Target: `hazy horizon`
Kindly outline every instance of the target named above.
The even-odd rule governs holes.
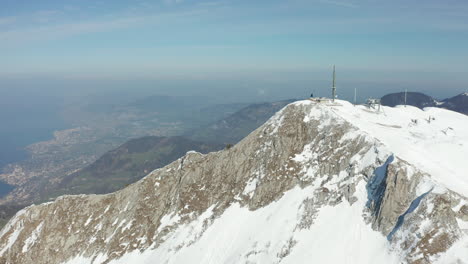
[[[468,71],[466,47],[468,43],[468,3],[464,1],[370,1],[293,0],[253,1],[211,0],[205,1],[183,0],[133,1],[60,1],[4,0],[0,12],[0,89],[43,89],[50,87],[58,92],[78,94],[83,91],[148,89],[161,83],[171,87],[170,92],[222,94],[232,89],[249,94],[269,94],[271,98],[285,98],[284,92],[274,93],[274,89],[290,89],[294,98],[313,89],[318,93],[329,87],[332,64],[336,64],[338,73],[338,86],[343,97],[348,99],[356,87],[363,96],[378,97],[390,91],[410,90],[424,92],[438,98],[448,97],[465,91],[468,87]],[[203,82],[215,85],[208,91],[196,87]]]
[[[123,103],[151,95],[208,96],[218,103],[245,103],[307,98],[312,92],[316,96],[330,96],[332,65],[337,66],[337,94],[340,99],[352,100],[355,88],[358,92],[358,101],[391,93],[405,91],[422,92],[441,100],[466,91],[468,87],[468,71],[466,47],[468,43],[468,3],[461,1],[409,1],[287,0],[259,1],[207,0],[107,1],[75,0],[61,1],[5,0],[0,6],[0,110],[2,114],[2,147],[22,145],[50,138],[53,130],[68,127],[60,119],[60,112],[65,106],[80,102],[108,105]]]

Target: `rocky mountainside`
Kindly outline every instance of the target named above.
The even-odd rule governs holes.
[[[56,186],[49,190],[42,199],[47,200],[52,197],[65,194],[101,194],[108,193],[119,190],[126,186],[139,180],[155,169],[162,167],[181,157],[188,151],[193,150],[202,153],[206,153],[224,148],[225,145],[205,143],[191,140],[180,136],[170,137],[163,137],[149,136],[131,140],[113,150],[106,153],[95,162],[83,169],[77,172],[67,176]]]
[[[406,96],[407,96],[406,100],[406,104],[420,108],[429,107],[433,107],[437,105],[437,101],[433,98],[429,96],[422,93],[416,92],[408,92]],[[405,101],[405,93],[403,92],[388,94],[382,97],[381,100],[382,105],[389,106],[393,107],[399,105],[404,105]]]
[[[103,96],[90,101],[86,100],[79,104],[70,106],[65,115],[67,120],[73,120],[75,128],[54,132],[54,139],[33,144],[27,147],[30,157],[23,161],[0,168],[0,228],[16,212],[11,208],[21,208],[63,194],[92,193],[100,193],[114,191],[141,178],[145,169],[149,171],[164,165],[185,154],[187,149],[178,151],[176,157],[167,146],[159,151],[154,149],[146,153],[132,154],[132,159],[144,159],[146,154],[150,159],[155,155],[161,156],[161,162],[166,159],[167,163],[157,162],[157,167],[146,166],[143,170],[137,165],[126,168],[126,172],[122,175],[109,174],[106,178],[80,174],[80,177],[76,177],[81,170],[92,164],[103,155],[109,157],[108,153],[133,138],[148,136],[172,136],[181,134],[187,130],[191,130],[195,127],[205,126],[230,115],[248,105],[244,103],[216,104],[209,104],[213,99],[200,97],[170,96],[154,96],[142,99],[129,104],[117,104],[107,97]],[[150,137],[141,140],[150,145],[154,143]],[[189,146],[187,141],[182,140],[176,144],[182,145],[187,142],[187,148],[198,149]],[[69,183],[72,178],[80,181]],[[95,185],[88,180],[96,180]],[[168,153],[163,152],[168,149]]]
[[[295,101],[294,99],[280,101],[254,104],[247,106],[225,118],[219,120],[209,125],[200,127],[200,128],[187,132],[185,136],[198,141],[209,142],[213,142],[225,144],[233,144],[238,142],[251,132],[263,124],[278,111],[288,104]]]
[[[343,101],[330,104],[306,100],[291,104],[281,110],[266,123],[232,148],[204,155],[193,151],[165,167],[154,171],[141,180],[120,191],[105,195],[62,196],[53,202],[27,208],[19,212],[0,233],[0,263],[48,264],[107,263],[341,263],[468,263],[468,180],[465,176],[468,166],[464,159],[468,154],[468,117],[447,110],[430,108],[423,111],[412,107],[385,108],[381,113]]]
[[[293,100],[270,103],[247,105],[243,103],[214,105],[198,109],[206,100],[193,100],[201,98],[185,97],[154,96],[134,102],[130,106],[137,107],[139,111],[146,111],[150,113],[156,111],[162,114],[160,118],[167,120],[184,120],[184,123],[198,124],[206,124],[193,132],[188,132],[187,136],[196,139],[192,140],[179,137],[168,137],[159,144],[157,138],[165,138],[149,136],[130,141],[115,149],[105,153],[99,158],[92,156],[90,160],[72,160],[76,166],[69,166],[66,155],[58,151],[49,151],[45,148],[44,155],[61,156],[56,162],[62,170],[55,171],[56,166],[50,166],[45,162],[38,160],[34,161],[34,166],[44,167],[39,174],[32,173],[25,167],[17,167],[14,173],[0,175],[8,178],[18,186],[7,196],[0,200],[0,228],[16,212],[10,208],[20,209],[35,202],[47,201],[60,195],[69,194],[88,194],[93,193],[100,194],[115,191],[142,178],[148,172],[165,165],[182,156],[189,150],[195,150],[203,153],[224,148],[223,142],[235,143],[257,128],[280,109]],[[142,149],[143,144],[151,150],[139,152],[128,151],[128,149]],[[87,108],[102,107],[96,102]],[[218,120],[207,125],[206,120]],[[63,142],[69,142],[69,136],[65,136]],[[205,140],[206,144],[196,140],[197,138]],[[94,140],[86,144],[95,145]],[[77,153],[67,153],[75,157]],[[74,134],[79,131],[71,130]],[[20,183],[16,180],[25,181]],[[35,176],[29,179],[31,175]]]
[[[101,194],[108,193],[119,190],[130,184],[139,180],[155,169],[162,167],[181,157],[189,150],[194,150],[201,153],[205,153],[224,148],[224,145],[212,143],[205,143],[191,140],[180,136],[167,137],[148,136],[131,140],[113,150],[106,153],[93,163],[82,169],[68,175],[64,175],[61,179],[49,184],[43,184],[37,183],[41,188],[35,187],[32,192],[28,194],[29,200],[25,201],[21,200],[17,200],[6,204],[0,204],[0,228],[18,211],[34,202],[38,203],[51,200],[60,195],[71,194]],[[27,192],[32,190],[30,188],[26,190],[19,188],[15,191]]]

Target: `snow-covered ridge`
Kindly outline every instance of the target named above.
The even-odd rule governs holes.
[[[305,100],[288,105],[265,124],[232,148],[205,155],[191,153],[165,167],[154,171],[142,180],[114,194],[98,196],[66,196],[44,205],[30,207],[10,222],[0,235],[0,262],[32,264],[59,263],[75,264],[160,263],[184,263],[197,261],[201,263],[429,263],[436,261],[450,263],[465,260],[468,239],[464,231],[468,222],[468,200],[451,189],[431,166],[426,167],[424,159],[417,159],[412,155],[420,151],[432,154],[438,152],[425,145],[433,141],[442,146],[464,142],[464,136],[458,134],[464,128],[455,126],[436,135],[431,134],[447,124],[441,121],[446,114],[452,119],[462,120],[447,112],[432,114],[436,120],[423,121],[430,109],[417,112],[412,107],[389,109],[384,107],[382,113],[342,101],[332,105]],[[439,161],[443,166],[449,166],[451,162],[441,157]],[[409,151],[404,148],[409,143],[416,144]]]
[[[380,141],[399,157],[414,165],[428,174],[441,185],[468,197],[468,164],[466,160],[468,156],[468,116],[444,109],[428,107],[423,110],[410,106],[399,106],[394,108],[382,106],[380,113],[361,105],[355,106],[346,101],[338,101],[340,106],[329,106],[333,112],[358,128],[360,132],[365,132]],[[313,104],[313,102],[303,101],[297,104]],[[316,115],[313,111],[310,115]]]

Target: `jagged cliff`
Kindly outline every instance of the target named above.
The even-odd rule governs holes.
[[[28,207],[17,214],[0,233],[0,263],[211,263],[436,263],[466,263],[468,248],[468,219],[467,180],[459,175],[466,175],[467,164],[452,167],[467,153],[468,133],[466,116],[439,109],[424,111],[414,108],[386,108],[380,113],[342,101],[332,105],[306,100],[287,105],[266,123],[232,148],[204,155],[192,152],[163,168],[154,171],[143,179],[118,192],[106,195],[63,196],[50,203]],[[455,153],[430,157],[449,148]],[[429,115],[436,118],[426,123],[425,118]]]

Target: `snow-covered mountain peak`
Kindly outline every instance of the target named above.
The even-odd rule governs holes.
[[[455,188],[464,184],[463,180],[453,184],[460,174],[457,168],[451,168],[450,175],[437,174],[439,170],[414,154],[420,151],[422,156],[450,149],[455,161],[467,148],[452,147],[458,144],[465,144],[462,124],[467,118],[444,110],[417,110],[410,107],[391,109],[383,107],[381,112],[339,101],[334,104],[305,100],[288,105],[262,126],[232,148],[205,155],[192,152],[163,168],[154,171],[140,181],[118,192],[109,195],[65,196],[51,203],[30,207],[18,213],[0,233],[0,263],[97,263],[306,263],[425,263],[466,261],[467,257],[468,201],[463,191]],[[428,160],[448,167],[452,165],[452,158],[441,157]],[[440,131],[450,124],[452,129]]]
[[[429,107],[422,110],[413,106],[381,107],[379,111],[361,105],[355,106],[346,101],[338,101],[339,106],[319,105],[320,109],[326,108],[358,128],[360,133],[364,132],[383,143],[389,149],[399,157],[416,166],[421,170],[427,173],[440,184],[463,195],[468,196],[468,177],[466,177],[468,169],[468,162],[464,162],[468,156],[468,117],[455,112],[439,108]],[[315,104],[312,102],[304,101],[299,104]],[[315,116],[315,110],[308,113]]]

